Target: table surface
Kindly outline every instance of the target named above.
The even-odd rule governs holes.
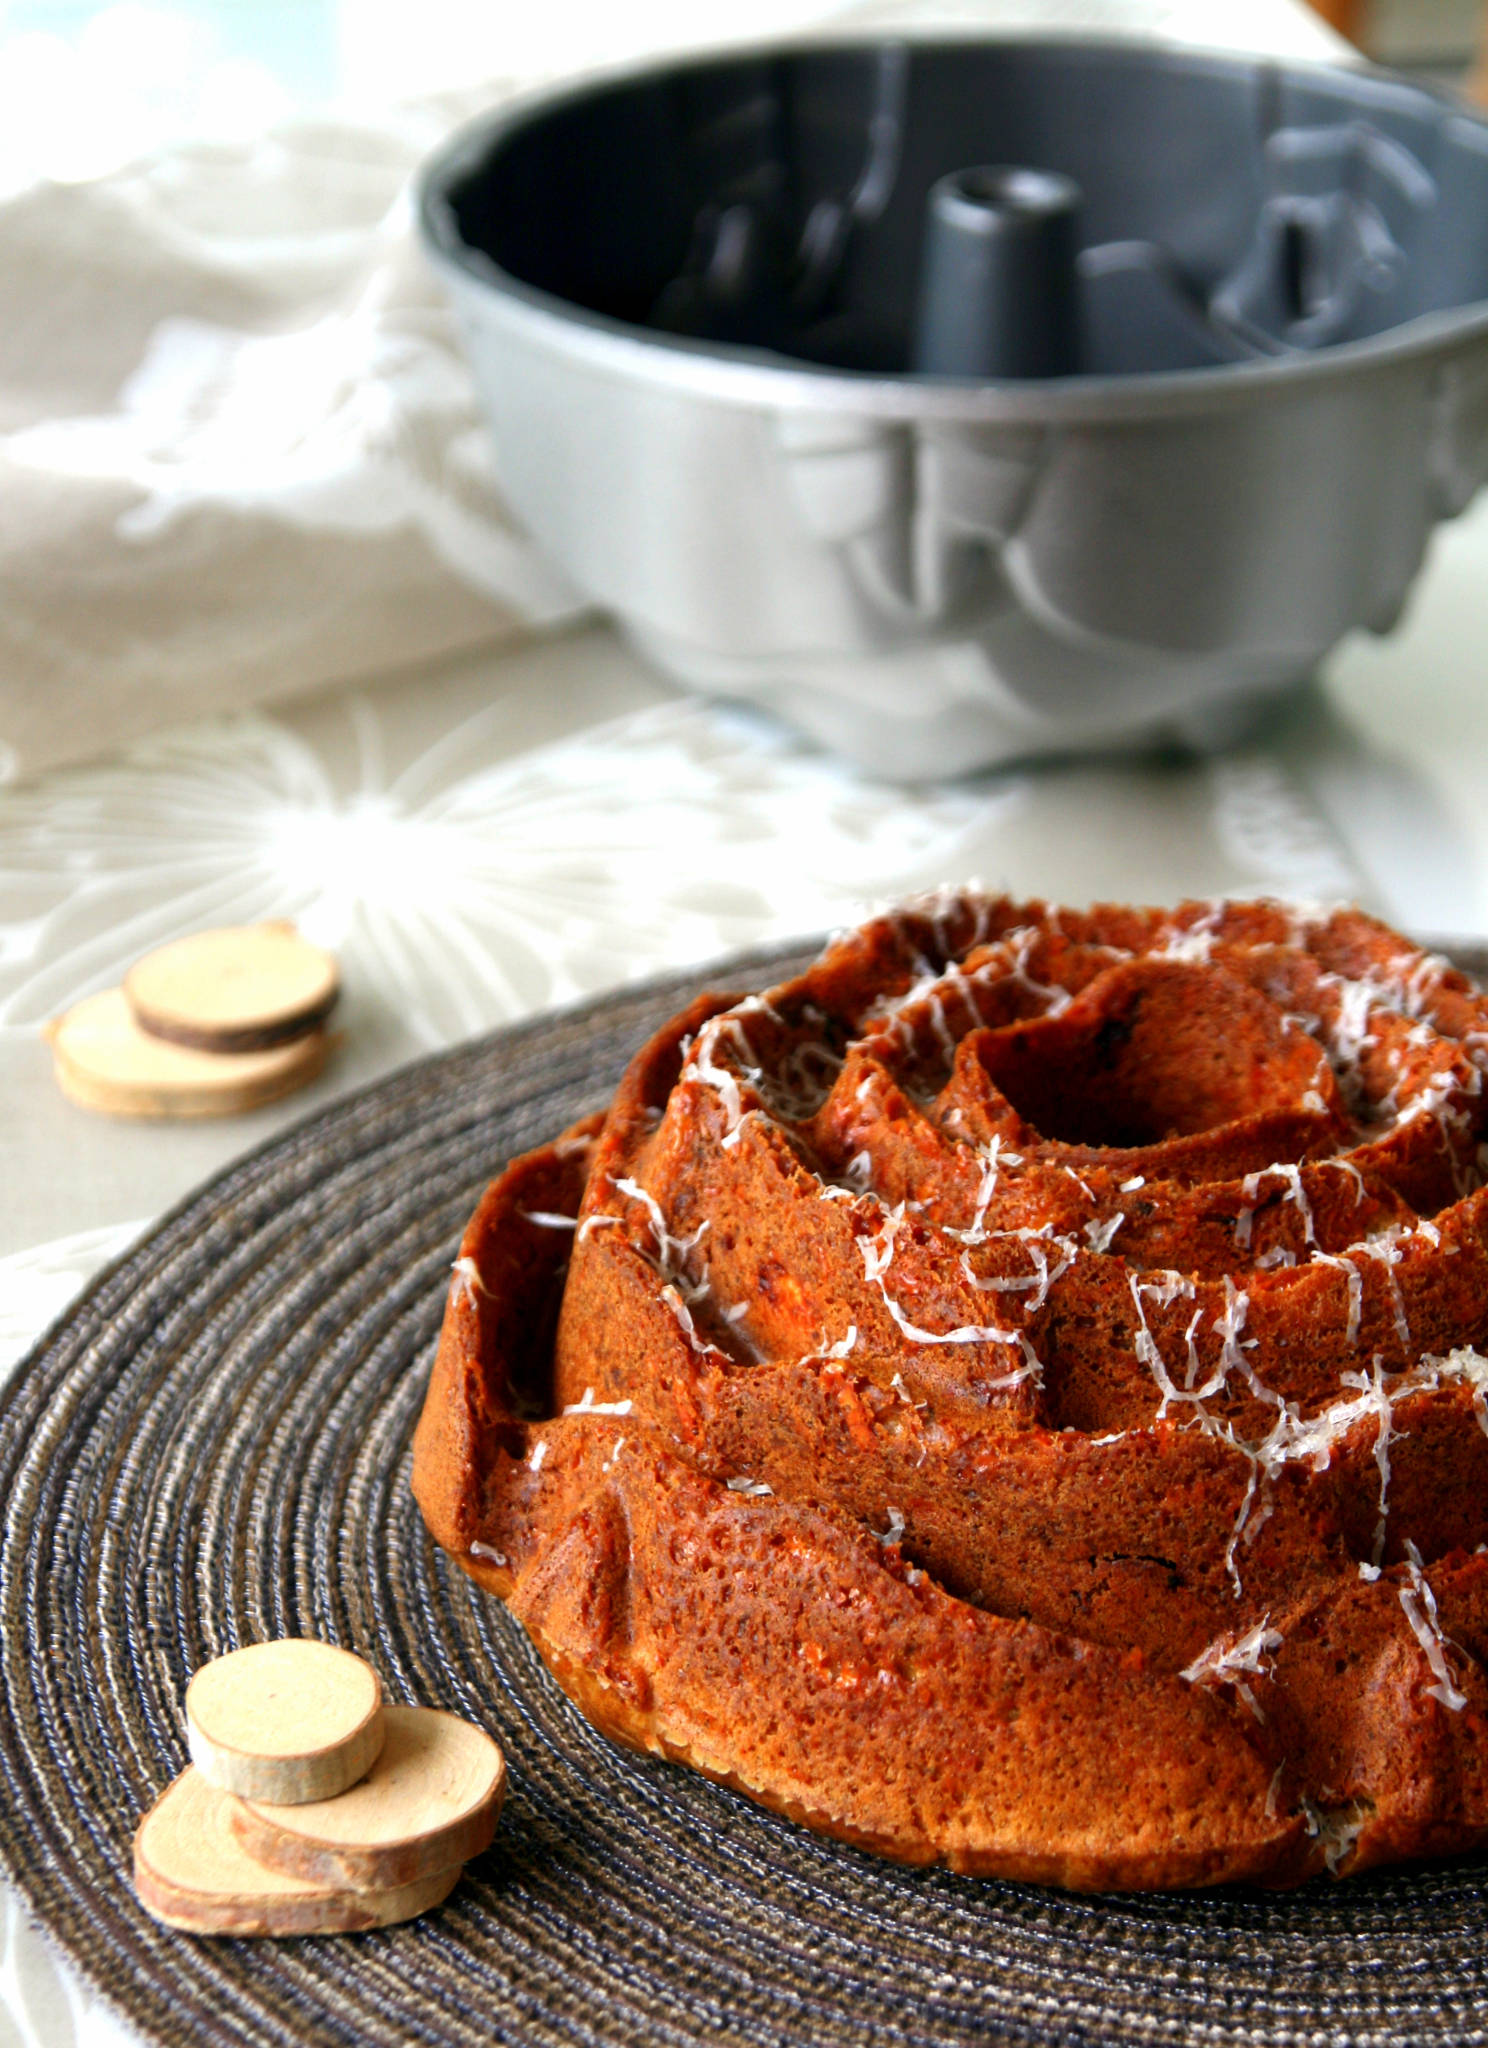
[[[1211,758],[1142,755],[1021,767],[907,790],[867,781],[760,716],[678,694],[600,624],[283,707],[185,725],[107,759],[0,791],[0,1364],[11,1365],[95,1270],[202,1179],[285,1124],[401,1062],[516,1018],[661,970],[849,922],[877,905],[950,878],[1077,903],[1097,896],[1156,901],[1226,892],[1356,899],[1408,930],[1445,939],[1488,940],[1488,663],[1488,496],[1438,536],[1404,622],[1389,639],[1351,638],[1306,691],[1238,748]],[[56,1091],[40,1026],[88,992],[115,984],[138,954],[178,932],[283,915],[338,952],[345,973],[339,1049],[325,1076],[298,1098],[234,1120],[175,1126],[110,1121],[75,1109]],[[0,1889],[0,2048],[132,2040],[28,1925],[18,1899]]]

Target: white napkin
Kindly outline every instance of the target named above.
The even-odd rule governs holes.
[[[408,216],[407,175],[448,124],[436,117],[294,125],[239,149],[184,148],[88,184],[37,184],[0,207],[0,266],[9,302],[0,329],[0,735],[12,772],[98,751],[176,719],[394,668],[562,615],[575,599],[510,525],[497,495],[474,397],[441,294],[419,256]]]

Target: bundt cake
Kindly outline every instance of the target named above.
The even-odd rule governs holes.
[[[488,1189],[462,1241],[415,1453],[415,1491],[436,1540],[521,1620],[560,1684],[605,1732],[694,1767],[815,1828],[899,1859],[1091,1890],[1296,1881],[1482,1845],[1488,1832],[1488,1156],[1483,1133],[1488,1004],[1463,975],[1364,915],[1238,902],[1076,912],[949,891],[836,940],[807,972],[762,996],[703,995],[636,1054],[608,1111],[511,1164]]]

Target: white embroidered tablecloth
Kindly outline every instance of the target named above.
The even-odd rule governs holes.
[[[758,716],[682,697],[585,615],[504,519],[447,319],[412,250],[395,188],[450,115],[429,109],[376,124],[306,126],[246,152],[177,152],[88,188],[37,185],[0,204],[0,275],[36,259],[50,296],[28,332],[0,321],[0,737],[19,764],[59,763],[0,792],[0,1361],[12,1364],[97,1268],[205,1175],[337,1092],[468,1034],[659,970],[851,920],[872,905],[949,877],[1071,900],[1256,892],[1351,898],[1430,936],[1488,938],[1488,705],[1479,653],[1488,623],[1488,503],[1442,533],[1405,627],[1391,642],[1351,642],[1313,689],[1250,743],[1214,760],[1142,757],[1044,765],[906,791],[868,782]],[[311,1092],[234,1122],[155,1127],[89,1117],[59,1096],[39,1026],[158,942],[186,930],[280,914],[335,949],[344,965],[343,1050]],[[133,2039],[0,1893],[0,2048]],[[1243,41],[1224,7],[1062,0],[1062,18],[1139,19]],[[1327,48],[1290,0],[1247,10],[1277,48]],[[84,348],[71,324],[101,275],[120,305],[106,348]],[[339,166],[330,198],[315,163]]]

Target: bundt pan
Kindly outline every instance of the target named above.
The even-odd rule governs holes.
[[[876,773],[916,778],[1074,746],[1170,737],[1220,745],[1357,625],[1383,632],[1398,616],[1434,521],[1462,510],[1488,472],[1488,122],[1389,76],[1065,41],[820,44],[682,63],[562,91],[477,122],[425,171],[423,236],[457,303],[512,506],[583,590],[614,611],[639,648],[687,684],[764,703]]]

